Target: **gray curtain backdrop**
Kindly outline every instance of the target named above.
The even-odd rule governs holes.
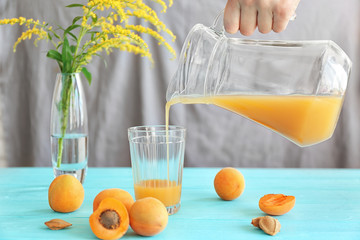
[[[273,132],[244,118],[220,108],[209,105],[175,105],[170,114],[170,123],[187,127],[187,138],[185,160],[185,166],[276,167],[360,167],[360,113],[359,109],[360,93],[359,76],[360,16],[360,0],[302,0],[297,10],[297,17],[283,33],[262,35],[257,32],[248,39],[313,40],[330,39],[337,43],[349,56],[353,62],[353,69],[340,119],[334,134],[330,140],[317,145],[305,148],[300,148]],[[130,166],[129,146],[127,136],[127,128],[135,125],[154,124],[164,124],[165,104],[165,95],[168,84],[177,67],[178,60],[170,60],[171,56],[166,50],[151,39],[147,37],[155,62],[154,66],[146,59],[124,52],[115,51],[106,57],[107,67],[98,58],[87,68],[93,73],[93,82],[90,87],[84,79],[89,121],[89,166]],[[16,53],[12,53],[12,46],[24,28],[15,26],[0,26],[0,95],[4,134],[4,147],[7,166],[50,166],[50,112],[53,88],[58,70],[56,63],[45,56],[50,43],[40,42],[38,48],[34,47],[32,41],[25,41],[19,45]],[[159,13],[160,17],[178,37],[172,45],[179,55],[185,37],[194,24],[199,23],[210,25],[217,14],[226,4],[226,0],[174,0],[174,4],[166,14]],[[74,15],[74,10],[63,8],[72,1],[65,0],[0,0],[0,18],[23,17],[45,20],[53,24],[69,24]],[[150,6],[156,6],[154,2],[149,2]]]

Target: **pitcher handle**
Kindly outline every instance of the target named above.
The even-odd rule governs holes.
[[[222,9],[218,14],[215,19],[212,26],[210,28],[216,33],[220,36],[223,36],[225,34],[224,21],[224,9]]]

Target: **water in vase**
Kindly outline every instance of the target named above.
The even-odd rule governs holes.
[[[51,137],[52,161],[55,177],[64,174],[69,174],[75,176],[79,181],[83,183],[86,173],[87,168],[88,152],[88,136],[84,134],[65,134],[63,141],[62,160],[59,168],[57,165],[57,160],[59,148],[59,140],[61,137],[60,133],[57,135],[52,135]]]

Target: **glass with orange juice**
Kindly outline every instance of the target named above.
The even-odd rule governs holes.
[[[130,149],[132,170],[133,172],[135,199],[139,199],[147,197],[154,197],[161,201],[165,206],[170,215],[176,213],[179,209],[181,205],[180,198],[181,198],[182,176],[184,160],[185,140],[185,128],[178,126],[167,126],[160,125],[158,126],[144,126],[132,127],[128,129],[128,133]]]

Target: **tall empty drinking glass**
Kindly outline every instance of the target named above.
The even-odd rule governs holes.
[[[184,159],[185,141],[185,128],[178,126],[169,126],[167,131],[165,124],[157,126],[142,126],[132,127],[128,129],[128,133],[134,184],[135,197],[137,200],[146,197],[154,197],[161,201],[166,207],[169,215],[176,213],[180,207],[180,202],[182,182],[182,176]]]

